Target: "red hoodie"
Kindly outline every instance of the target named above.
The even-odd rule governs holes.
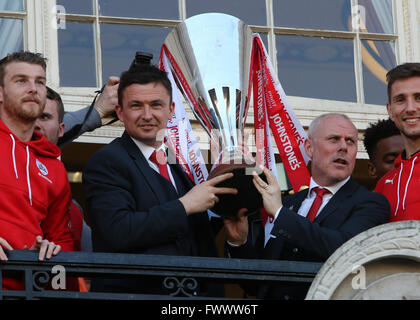
[[[0,149],[2,153],[0,160],[0,193],[1,197],[0,206],[0,237],[4,238],[14,249],[22,249],[26,244],[29,248],[34,244],[37,234],[46,239],[60,245],[63,251],[73,251],[74,247],[70,225],[70,210],[71,193],[66,171],[61,161],[56,158],[61,154],[59,148],[36,131],[32,140],[28,142],[21,141],[17,136],[12,133],[4,123],[0,120]]]
[[[420,220],[420,198],[419,194],[420,190],[420,152],[418,152],[407,160],[403,160],[401,154],[394,160],[395,168],[382,177],[378,182],[374,191],[384,194],[387,198],[391,207],[391,211],[390,222],[406,220]]]

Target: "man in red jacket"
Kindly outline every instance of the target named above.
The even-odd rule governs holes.
[[[388,95],[387,110],[391,119],[400,130],[404,145],[404,150],[401,155],[396,158],[395,163],[395,169],[387,173],[377,184],[375,191],[384,194],[390,203],[391,207],[391,214],[390,221],[412,220],[416,220],[420,219],[420,198],[418,195],[420,188],[420,63],[406,63],[396,67],[388,72],[387,76],[388,84]]]
[[[62,250],[69,251],[74,250],[74,245],[69,225],[70,219],[69,211],[71,199],[70,188],[65,168],[58,158],[61,153],[59,148],[48,140],[42,135],[34,131],[36,120],[43,112],[46,101],[46,65],[45,60],[41,55],[28,52],[19,52],[8,55],[0,61],[0,148],[3,153],[1,159],[0,172],[2,179],[0,186],[0,260],[8,260],[3,248],[9,250],[18,249],[28,249],[39,250],[39,260],[48,259]],[[8,288],[6,278],[3,287]]]

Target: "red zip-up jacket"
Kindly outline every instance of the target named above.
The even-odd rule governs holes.
[[[14,249],[22,249],[26,246],[30,247],[34,244],[36,236],[40,235],[45,239],[60,245],[63,251],[74,251],[74,244],[70,227],[70,213],[71,193],[66,171],[61,161],[57,159],[61,153],[59,148],[40,134],[34,131],[33,140],[26,142],[22,141],[8,129],[8,127],[0,120],[0,149],[2,153],[0,160],[0,237],[4,238]],[[3,288],[8,289],[8,279],[4,279]],[[12,290],[15,285],[11,285]]]
[[[387,198],[391,207],[391,211],[390,222],[408,220],[420,220],[420,150],[407,160],[403,159],[401,154],[394,160],[395,168],[382,177],[378,182],[374,191],[384,194]]]

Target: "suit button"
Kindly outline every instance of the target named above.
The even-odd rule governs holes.
[[[298,248],[294,248],[292,249],[293,253],[298,253],[299,249],[298,251]]]

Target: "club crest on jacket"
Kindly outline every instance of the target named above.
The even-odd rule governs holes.
[[[45,165],[37,159],[36,160],[36,164],[40,172],[44,175],[48,175],[48,171]]]

